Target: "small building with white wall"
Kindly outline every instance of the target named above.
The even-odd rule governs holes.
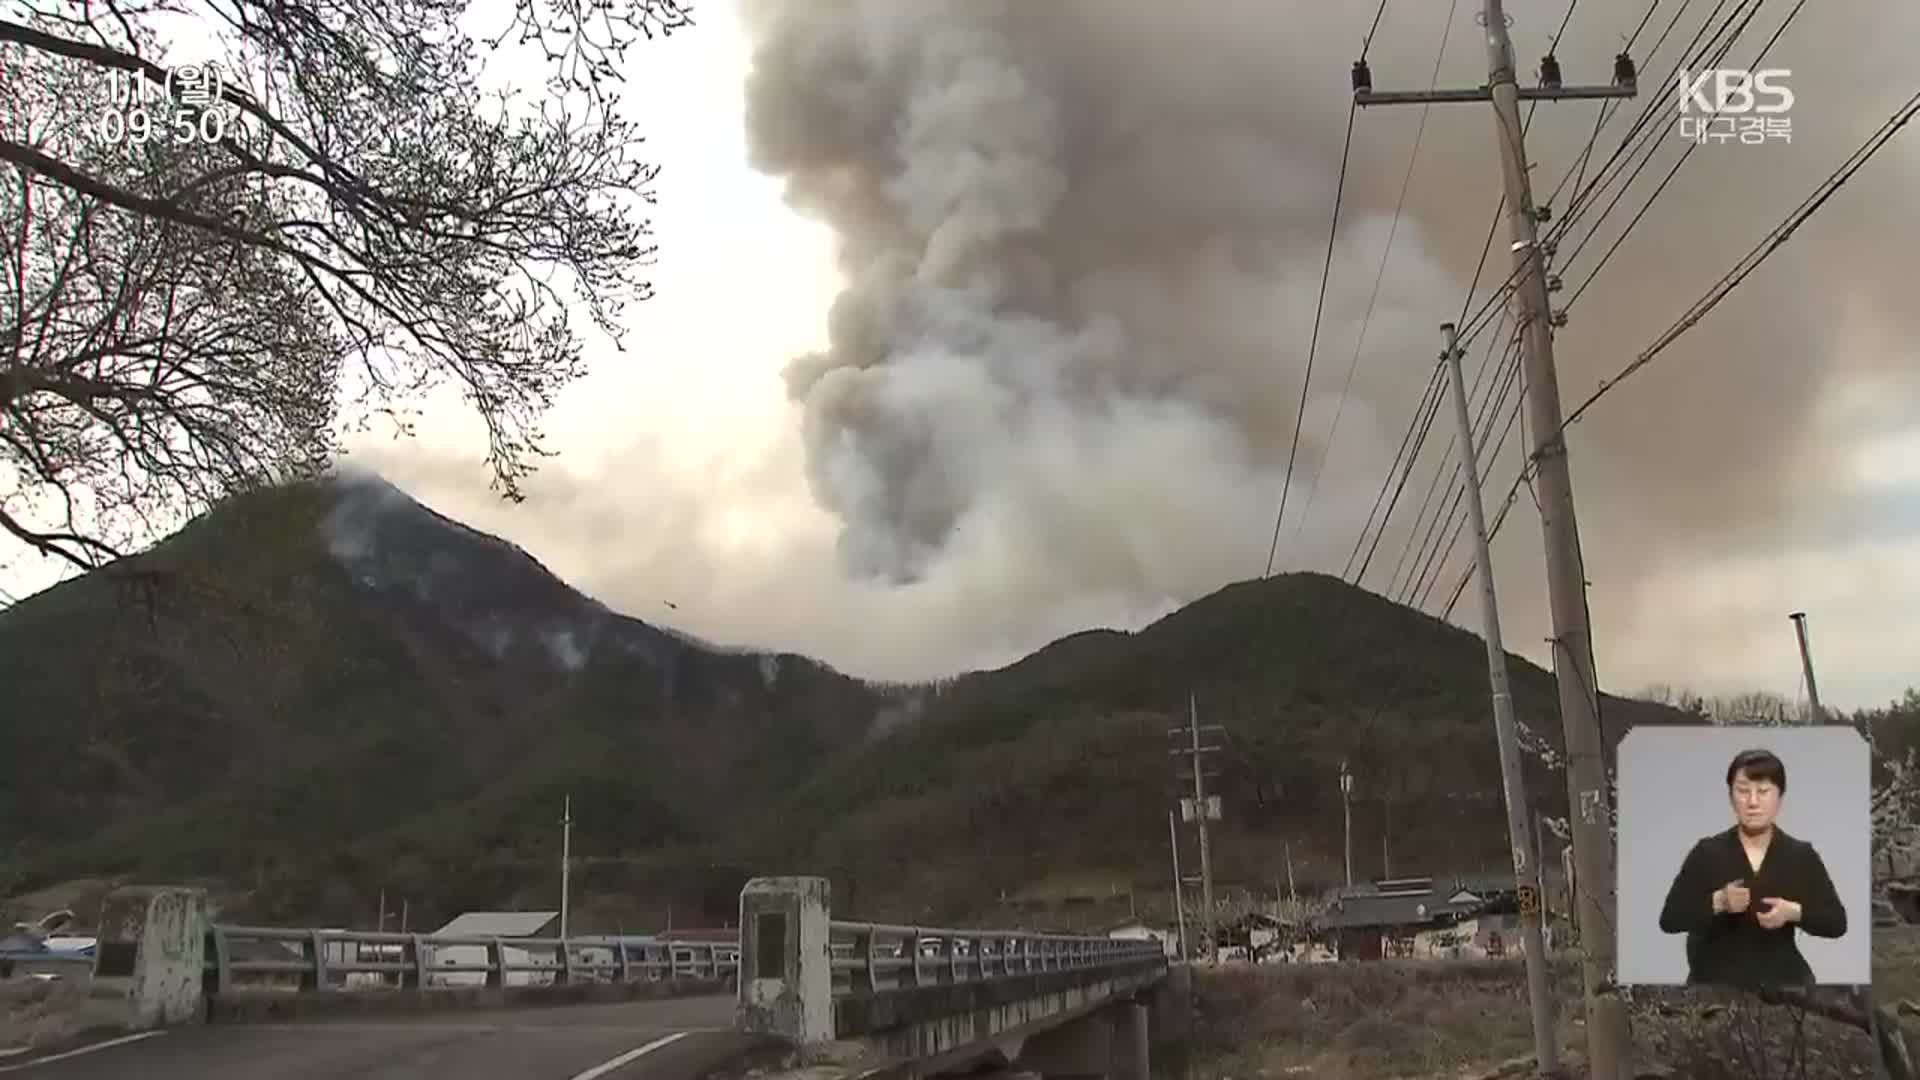
[[[1179,952],[1178,934],[1177,929],[1171,928],[1155,927],[1139,921],[1130,921],[1107,930],[1107,937],[1128,940],[1151,940],[1159,942],[1168,957],[1177,959]]]
[[[557,937],[558,911],[511,912],[477,911],[461,914],[434,932],[435,937],[496,938],[506,942],[512,939]],[[478,986],[487,984],[488,974],[480,969],[445,972],[434,970],[448,966],[477,966],[489,963],[488,948],[483,944],[433,945],[426,959],[431,984],[437,986]],[[504,944],[502,949],[507,965],[553,967],[554,971],[508,971],[505,985],[544,985],[554,982],[558,964],[550,949],[535,949]]]

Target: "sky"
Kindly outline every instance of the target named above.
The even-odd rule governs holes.
[[[555,450],[515,506],[489,495],[479,427],[453,398],[432,400],[413,439],[359,438],[350,455],[434,508],[518,543],[575,586],[625,613],[716,641],[809,653],[853,674],[905,681],[1002,664],[1077,629],[1132,626],[1264,569],[1298,405],[1341,157],[1348,66],[1368,28],[1372,6],[1218,0],[1181,15],[1148,0],[1063,0],[1039,6],[921,0],[705,1],[694,28],[641,48],[630,69],[630,105],[659,163],[657,297],[631,312],[627,351],[590,345],[591,368],[544,424]],[[1601,681],[1617,693],[1661,683],[1713,693],[1762,688],[1802,697],[1790,611],[1808,611],[1823,699],[1842,708],[1885,703],[1920,676],[1920,315],[1900,292],[1910,272],[1887,239],[1919,227],[1920,136],[1909,135],[1874,162],[1719,310],[1569,431]],[[1498,195],[1493,120],[1481,106],[1363,110],[1357,117],[1326,304],[1276,568],[1341,573],[1438,350],[1438,323],[1457,317]],[[1558,338],[1562,397],[1576,403],[1672,321],[1912,92],[1895,81],[1920,14],[1899,0],[1862,0],[1804,13],[1770,56],[1796,74],[1791,144],[1702,146],[1573,310]],[[1507,647],[1540,663],[1549,631],[1538,521],[1525,495],[1493,548]],[[1379,88],[1427,86],[1445,15],[1440,5],[1391,4],[1368,55]],[[1569,83],[1600,82],[1646,8],[1640,0],[1586,0],[1558,49]],[[1591,131],[1594,105],[1545,107],[1528,132],[1537,186],[1557,181]],[[1486,57],[1466,4],[1453,16],[1439,84],[1482,82]],[[1435,438],[1365,584],[1382,592],[1444,438]],[[1522,67],[1543,51],[1567,4],[1512,4]],[[1557,257],[1574,289],[1656,180],[1637,182],[1589,252]],[[1732,58],[1749,58],[1789,5],[1769,3]],[[1517,438],[1489,468],[1489,499],[1504,492],[1519,464]],[[23,559],[6,572],[15,594],[45,583],[56,571]],[[1394,214],[1417,128],[1421,147],[1403,212]],[[1690,37],[1710,5],[1692,4],[1675,35]],[[1476,625],[1471,595],[1452,619]]]

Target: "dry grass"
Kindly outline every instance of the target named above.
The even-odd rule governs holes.
[[[1525,999],[1523,968],[1518,960],[1459,960],[1229,968],[1202,972],[1197,984],[1200,1012],[1194,1080],[1305,1077],[1334,1080],[1471,1075],[1532,1051],[1532,1032]],[[1579,976],[1570,964],[1555,965],[1557,997],[1576,1001]],[[1560,1017],[1562,1045],[1570,1045],[1577,1027],[1572,1016]]]
[[[1893,928],[1874,928],[1873,935],[1874,984],[1877,994],[1884,1000],[1920,1000],[1920,926],[1907,925]]]
[[[34,1048],[60,1044],[78,1036],[81,1028],[81,1007],[87,993],[84,980],[35,980],[11,979],[0,982],[0,1050],[23,1047]]]
[[[1874,987],[1875,996],[1881,1003],[1895,1005],[1899,1010],[1910,1046],[1920,1052],[1920,926],[1905,925],[1894,928],[1875,928],[1873,937]],[[1913,1008],[1900,1007],[1905,1002],[1913,1002]]]
[[[1191,1080],[1437,1080],[1487,1076],[1503,1064],[1531,1057],[1532,1032],[1525,999],[1523,967],[1518,960],[1463,960],[1385,963],[1244,967],[1200,972],[1197,984],[1200,1015]],[[1634,993],[1631,1007],[1636,1055],[1648,1075],[1710,1080],[1720,1077],[1776,1076],[1782,1080],[1847,1080],[1874,1076],[1874,1047],[1865,1032],[1806,1010],[1704,992]],[[1568,1075],[1582,1076],[1583,1041],[1578,970],[1569,959],[1555,963],[1555,990],[1562,1009],[1557,1031]],[[1889,984],[1920,994],[1920,932],[1906,932],[1899,946],[1875,949],[1889,967]]]

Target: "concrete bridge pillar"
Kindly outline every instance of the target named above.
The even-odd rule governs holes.
[[[1152,1028],[1151,1007],[1144,1002],[1128,1001],[1117,1005],[1117,1025],[1112,1074],[1114,1080],[1151,1080],[1151,1054],[1150,1049]]]
[[[753,878],[741,893],[740,924],[741,949],[736,1014],[739,1030],[781,1037],[801,1045],[831,1041],[835,1036],[832,994],[832,965],[830,943],[830,887],[827,879],[815,877]]]
[[[206,893],[200,889],[159,886],[135,886],[116,889],[103,901],[86,1012],[89,1023],[138,1030],[198,1021],[204,1017],[203,977],[208,919]]]
[[[1029,1037],[1020,1051],[1016,1068],[1038,1074],[1047,1080],[1104,1080],[1113,1074],[1116,1033],[1115,1010],[1106,1007],[1076,1020]]]

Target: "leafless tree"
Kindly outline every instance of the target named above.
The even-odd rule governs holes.
[[[79,567],[93,567],[230,491],[308,473],[327,460],[342,422],[387,416],[403,427],[421,393],[451,382],[484,422],[495,486],[510,499],[543,451],[537,422],[558,391],[581,372],[579,313],[618,343],[623,305],[650,294],[640,274],[654,253],[645,214],[656,169],[638,158],[638,132],[617,113],[620,63],[632,44],[690,23],[681,0],[518,0],[501,6],[499,35],[477,41],[458,30],[466,0],[8,0],[0,5],[0,532]],[[223,51],[217,101],[197,104],[175,79],[158,29],[169,24],[210,30]],[[519,69],[544,61],[548,79],[531,101],[482,89],[488,50],[508,50]],[[116,84],[161,96],[151,138],[106,125]],[[176,142],[165,120],[185,116],[188,134]]]

